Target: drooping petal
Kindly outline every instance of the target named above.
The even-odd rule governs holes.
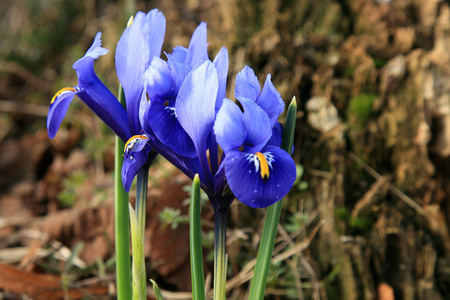
[[[93,43],[86,53],[84,57],[82,59],[88,57],[94,59],[94,60],[99,58],[99,56],[107,55],[106,54],[110,51],[102,47],[101,46],[101,32],[97,32],[96,36]],[[73,67],[76,68],[75,66],[77,63],[76,61]]]
[[[243,120],[243,114],[237,105],[229,99],[225,99],[217,115],[214,126],[214,132],[218,143],[226,153],[227,152],[233,149],[236,150],[244,143],[246,135],[245,128]]]
[[[57,92],[53,98],[50,105],[48,114],[47,119],[47,128],[49,137],[53,139],[59,129],[60,125],[66,114],[71,102],[73,98],[78,92],[78,86],[73,88],[65,88]]]
[[[212,62],[206,60],[191,71],[186,78],[181,87],[176,100],[176,111],[178,120],[183,128],[191,138],[195,146],[204,174],[207,179],[207,184],[212,187],[213,186],[212,177],[209,170],[208,161],[206,156],[207,144],[207,140],[213,125],[215,117],[215,101],[217,97],[218,87],[218,81],[217,72]]]
[[[193,179],[195,174],[200,174],[200,179],[203,183],[205,179],[199,162],[197,157],[191,158],[186,157],[176,154],[173,150],[169,148],[159,141],[153,132],[146,119],[144,119],[143,128],[147,135],[151,141],[149,142],[154,150],[155,150],[169,161],[190,178]]]
[[[130,137],[130,133],[126,111],[109,90],[100,80],[95,73],[93,65],[94,65],[94,60],[100,56],[106,54],[107,50],[101,47],[101,33],[98,33],[92,45],[84,57],[75,62],[73,66],[77,73],[78,77],[78,91],[77,96],[103,121],[123,140],[126,141]]]
[[[261,89],[260,84],[252,68],[246,66],[237,74],[235,84],[236,82],[235,95],[236,99],[240,100],[242,98],[246,98],[250,100],[255,101],[260,93]]]
[[[246,132],[246,137],[244,143],[244,151],[259,152],[262,148],[267,142],[270,138],[272,134],[270,120],[265,111],[254,102],[250,100],[245,98],[241,98],[240,101],[243,107],[244,111],[243,116],[243,120]]]
[[[223,46],[216,56],[213,62],[215,67],[217,71],[219,87],[216,102],[216,113],[222,105],[223,100],[226,96],[227,79],[228,73],[229,62],[227,49]]]
[[[123,185],[125,190],[129,192],[132,182],[135,177],[137,173],[144,165],[149,164],[153,161],[157,154],[156,150],[151,153],[151,149],[152,150],[148,143],[149,141],[148,137],[141,135],[138,135],[131,137],[125,145],[124,160],[121,172]]]
[[[174,100],[156,99],[152,99],[150,105],[145,117],[146,121],[150,126],[153,132],[160,142],[179,155],[191,158],[197,156],[197,153],[193,142],[190,137],[182,127],[179,122],[177,117],[178,113],[175,107]]]
[[[208,60],[207,45],[208,47],[207,38],[207,25],[205,22],[201,22],[194,32],[191,39],[186,56],[185,63],[193,67],[199,63],[204,60]]]
[[[149,98],[149,107],[145,115],[146,120],[156,137],[165,145],[171,149],[177,154],[188,157],[193,157],[197,155],[193,142],[179,123],[175,106],[175,101],[177,94],[182,82],[187,75],[189,67],[184,68],[182,64],[173,59],[168,63],[159,58],[155,57],[150,66],[144,75],[145,89]]]
[[[142,76],[152,60],[153,56],[160,56],[161,49],[165,32],[165,19],[162,13],[152,9],[147,15],[141,12],[137,13],[131,25],[126,28],[119,41],[116,50],[116,65],[117,75],[124,90],[127,107],[128,119],[132,133],[139,133],[141,129],[138,119],[139,112],[140,100],[143,88]]]
[[[266,146],[262,151],[256,154],[237,151],[232,151],[228,153],[225,159],[225,172],[229,186],[238,200],[245,204],[254,208],[263,207],[267,207],[280,200],[289,192],[296,178],[296,169],[295,164],[291,156],[282,149],[272,146]]]
[[[268,115],[273,126],[276,122],[278,117],[284,110],[285,104],[280,94],[276,89],[273,84],[271,80],[271,75],[268,73],[265,83],[261,92],[256,101],[257,104],[263,108]]]

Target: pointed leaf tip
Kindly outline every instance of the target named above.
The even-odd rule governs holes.
[[[294,107],[296,111],[297,106],[297,103],[296,96],[294,95],[289,106],[289,107],[292,106],[296,106]]]
[[[155,294],[157,300],[164,300],[163,296],[157,284],[153,279],[149,279],[151,282],[153,286],[153,290]]]

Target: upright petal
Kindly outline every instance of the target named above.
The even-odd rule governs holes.
[[[188,50],[186,47],[181,46],[177,46],[173,48],[173,53],[172,51],[171,56],[180,62],[185,63]]]
[[[172,55],[168,55],[168,64],[170,68],[171,75],[174,86],[173,87],[173,92],[174,94],[178,93],[179,90],[187,75],[191,72],[192,68],[192,67],[175,59]]]
[[[213,62],[217,72],[218,76],[218,91],[215,106],[216,115],[219,110],[226,96],[226,92],[228,71],[229,62],[228,57],[228,50],[223,46],[216,56]],[[212,174],[215,174],[219,165],[219,149],[213,129],[210,134],[208,149],[209,147],[209,155]]]
[[[167,95],[171,95],[172,93],[174,83],[173,82],[169,65],[165,61],[158,57],[154,57],[150,66],[145,72],[143,76],[143,81],[146,88],[147,93],[150,99],[158,98],[162,98]]]
[[[191,39],[186,56],[186,63],[192,67],[196,66],[199,63],[204,60],[208,60],[207,45],[208,47],[207,38],[207,25],[205,22],[201,22],[194,32]]]
[[[278,122],[277,122],[273,125],[272,130],[272,135],[270,139],[267,143],[267,145],[272,145],[277,147],[281,147],[282,137],[283,132],[284,128],[282,124]]]
[[[183,128],[191,138],[195,146],[204,174],[207,179],[207,184],[212,187],[213,186],[212,177],[209,170],[208,161],[206,155],[207,145],[207,140],[213,125],[215,117],[215,101],[217,97],[218,87],[218,79],[216,70],[212,62],[206,60],[195,68],[186,78],[181,87],[175,103],[178,120]]]
[[[264,109],[268,115],[270,119],[273,127],[276,122],[278,117],[284,110],[285,104],[280,94],[276,89],[273,84],[271,80],[271,75],[268,73],[265,83],[261,92],[256,101],[256,103]]]
[[[147,36],[147,40],[149,49],[149,56],[150,60],[155,56],[160,58],[165,35],[166,25],[166,21],[164,16],[162,12],[158,11],[157,9],[153,9],[147,14],[146,19],[144,30],[145,35]]]
[[[255,101],[260,93],[261,89],[260,84],[252,68],[246,66],[237,74],[235,84],[236,82],[235,95],[236,99],[246,98],[250,100]]]
[[[223,46],[216,56],[213,62],[215,67],[217,71],[219,87],[218,88],[218,92],[216,102],[216,113],[222,105],[223,100],[226,96],[227,80],[229,64],[228,53],[227,49]]]
[[[243,114],[237,105],[229,99],[225,99],[217,115],[214,126],[214,131],[218,143],[222,148],[225,153],[231,150],[237,150],[243,144],[245,140],[246,134],[245,128],[243,120]]]
[[[132,133],[139,133],[141,129],[138,116],[140,103],[143,87],[142,76],[152,60],[153,56],[160,56],[161,49],[165,32],[165,19],[161,12],[152,9],[147,15],[141,12],[137,13],[130,27],[126,28],[119,41],[116,50],[116,65],[117,75],[124,90],[127,106],[128,118]]]
[[[250,100],[245,98],[241,98],[240,101],[243,107],[244,111],[243,116],[243,120],[246,132],[246,137],[244,143],[244,151],[250,151],[257,152],[261,150],[270,138],[272,134],[270,120],[265,111],[254,102]]]
[[[232,151],[228,153],[225,159],[225,171],[228,183],[232,191],[238,200],[245,204],[254,208],[261,207],[266,207],[282,199],[290,190],[296,178],[296,171],[295,164],[290,155],[283,150],[273,146],[267,146],[260,152],[255,154],[236,151]]]

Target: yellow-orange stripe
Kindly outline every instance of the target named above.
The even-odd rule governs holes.
[[[124,147],[124,153],[126,149],[130,142],[132,142],[132,140],[139,138],[143,139],[147,139],[149,138],[143,135],[135,135],[131,137],[126,143]]]
[[[258,152],[256,154],[258,159],[260,163],[260,172],[262,179],[268,179],[270,174],[269,173],[269,167],[267,161],[265,157],[262,153]]]
[[[53,103],[58,96],[62,94],[62,93],[66,91],[70,91],[77,92],[77,90],[73,88],[69,87],[65,87],[67,88],[64,88],[60,90],[55,94],[51,100],[50,104],[54,104]]]

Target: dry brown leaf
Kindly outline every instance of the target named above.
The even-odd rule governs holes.
[[[43,299],[48,300],[64,299],[64,292],[61,281],[61,277],[56,275],[25,272],[8,265],[0,264],[0,289],[20,295],[26,294],[27,296],[37,300]],[[68,288],[68,296],[72,299],[79,299],[87,297],[107,295],[109,287],[98,284],[94,286],[83,288]]]

